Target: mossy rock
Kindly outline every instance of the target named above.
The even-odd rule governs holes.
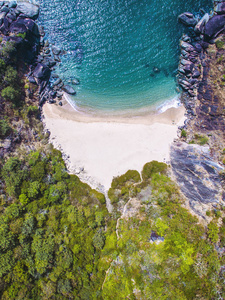
[[[150,179],[154,173],[156,173],[165,174],[167,169],[167,165],[164,163],[163,163],[156,161],[152,161],[150,162],[145,164],[142,171],[142,177],[144,181]]]

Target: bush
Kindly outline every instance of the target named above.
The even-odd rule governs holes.
[[[111,186],[114,189],[118,189],[123,187],[127,182],[136,183],[140,182],[141,180],[139,172],[135,170],[128,170],[125,174],[114,178],[113,179]]]
[[[142,172],[142,176],[143,180],[147,180],[151,178],[154,173],[166,174],[167,165],[164,163],[163,163],[156,161],[151,161],[153,162],[146,163],[143,168]]]
[[[208,224],[208,236],[213,243],[216,243],[218,241],[219,237],[218,235],[219,231],[218,226],[214,223],[216,222],[212,221]]]
[[[3,99],[9,100],[13,102],[16,102],[18,99],[19,95],[19,91],[10,86],[9,86],[5,88],[1,91],[1,97],[2,95]]]
[[[0,137],[2,138],[6,136],[10,133],[11,129],[11,127],[10,127],[5,119],[1,120],[0,121]]]
[[[218,40],[215,42],[217,49],[222,49],[224,45],[224,42],[220,40]]]
[[[185,137],[187,137],[187,133],[183,128],[181,132],[181,137],[187,138]]]

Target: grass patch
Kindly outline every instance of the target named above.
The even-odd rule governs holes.
[[[194,138],[193,140],[188,143],[191,144],[196,144],[203,145],[207,144],[209,139],[207,138],[209,137],[202,135],[196,134],[195,133]]]

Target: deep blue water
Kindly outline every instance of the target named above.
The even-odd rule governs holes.
[[[87,110],[98,109],[105,111],[145,108],[153,105],[157,106],[170,99],[176,97],[175,73],[177,68],[179,52],[179,41],[183,28],[177,21],[177,16],[184,11],[199,12],[200,7],[208,10],[212,5],[212,0],[94,0],[40,0],[41,7],[40,22],[45,26],[46,36],[50,42],[66,50],[67,54],[62,57],[62,63],[58,66],[57,73],[67,82],[74,77],[80,79],[80,85],[76,87],[77,95],[73,98],[77,105]],[[156,67],[160,72],[153,72]]]

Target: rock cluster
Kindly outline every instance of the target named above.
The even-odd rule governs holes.
[[[43,26],[38,27],[35,21],[38,17],[39,13],[39,7],[31,3],[23,1],[17,2],[13,0],[11,1],[0,1],[0,32],[3,37],[3,43],[12,42],[17,50],[17,54],[21,54],[23,60],[26,60],[30,65],[27,77],[30,83],[39,86],[39,106],[41,107],[45,101],[49,101],[49,103],[55,103],[57,98],[59,101],[59,105],[62,105],[61,99],[64,91],[69,94],[73,95],[77,94],[73,87],[63,83],[61,79],[58,78],[57,74],[52,74],[54,67],[57,63],[61,62],[60,55],[65,54],[60,48],[54,45],[50,46],[48,40],[44,39],[45,34]],[[79,80],[75,78],[70,81],[74,85],[79,84]],[[31,95],[32,91],[28,91]]]
[[[200,98],[199,94],[202,90],[202,86],[209,87],[209,86],[206,82],[207,73],[208,74],[206,54],[209,44],[213,43],[215,38],[225,29],[225,15],[224,6],[225,2],[220,2],[215,9],[215,13],[212,17],[207,13],[204,14],[201,19],[195,18],[193,14],[189,13],[181,14],[178,18],[178,20],[187,26],[189,31],[188,34],[183,35],[180,42],[181,53],[178,71],[177,81],[183,92],[182,97],[185,106],[190,119],[192,119],[196,114],[195,108],[196,106],[197,97]],[[210,95],[210,88],[206,91],[206,97]]]

